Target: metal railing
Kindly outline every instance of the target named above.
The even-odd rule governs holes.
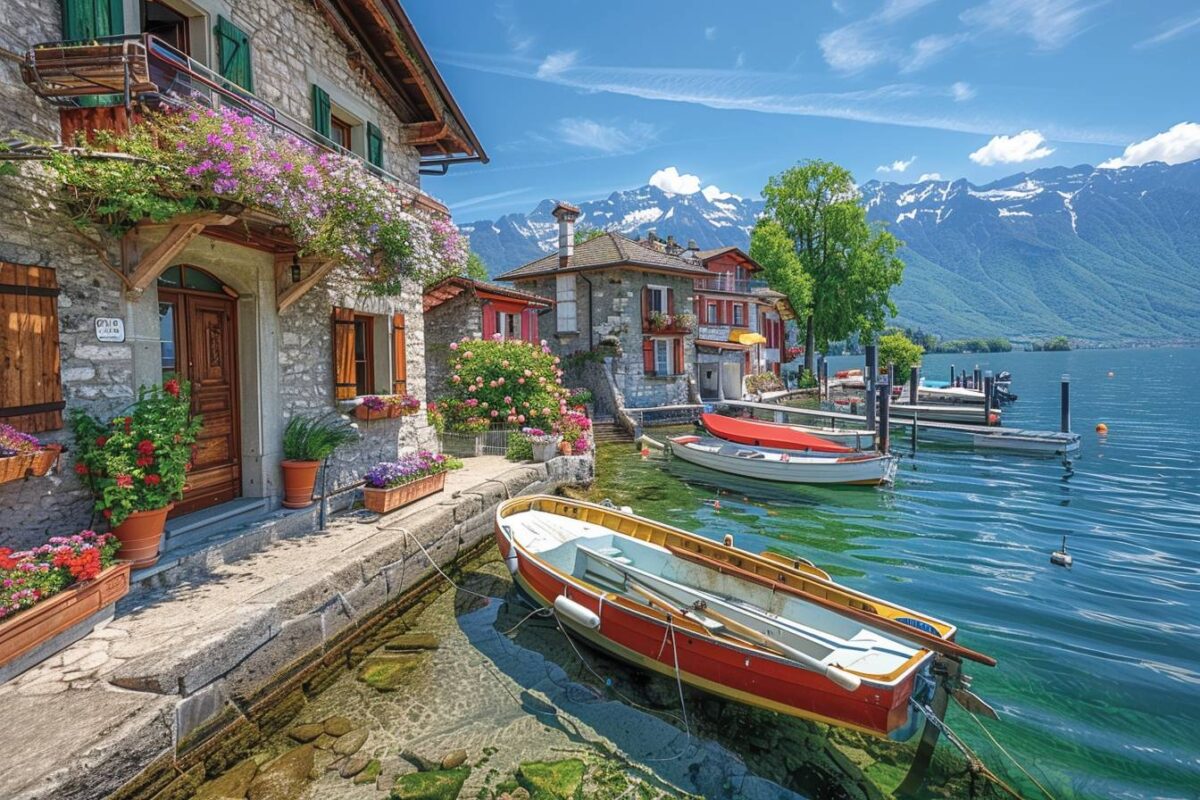
[[[767,288],[767,282],[762,280],[755,280],[717,275],[710,277],[696,278],[694,289],[701,291],[711,291],[740,294],[752,294],[756,289]]]
[[[132,34],[121,36],[104,37],[84,42],[61,41],[37,44],[26,52],[23,68],[27,84],[37,93],[68,107],[80,107],[82,96],[113,96],[115,85],[94,77],[101,68],[121,66],[125,73],[122,99],[127,108],[135,100],[179,108],[195,103],[213,109],[232,108],[271,128],[276,133],[297,138],[315,147],[356,159],[366,169],[380,178],[418,192],[412,184],[370,162],[362,155],[343,147],[296,118],[270,104],[151,34]],[[131,74],[148,77],[150,86],[129,79]],[[74,84],[69,91],[55,88],[69,82]],[[85,90],[89,82],[94,83],[94,91]]]

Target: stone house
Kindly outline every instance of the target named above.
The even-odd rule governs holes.
[[[600,347],[617,354],[612,363],[612,376],[627,408],[635,408],[690,403],[696,398],[692,367],[695,357],[695,343],[693,309],[695,279],[706,274],[698,262],[668,251],[657,242],[639,242],[609,231],[576,246],[574,242],[574,224],[580,213],[576,207],[560,202],[552,211],[559,224],[559,246],[557,252],[509,271],[496,278],[555,299],[555,313],[544,320],[540,331],[557,353],[565,357],[595,351]]]
[[[448,278],[425,290],[423,300],[425,328],[426,402],[434,402],[446,392],[450,377],[450,344],[463,338],[490,338],[497,334],[507,339],[517,339],[533,343],[541,341],[540,320],[555,304],[549,298],[512,288],[459,276]]]
[[[70,469],[70,435],[63,427],[64,412],[76,407],[100,415],[117,414],[133,400],[139,386],[159,383],[167,372],[190,379],[204,421],[190,486],[177,515],[230,503],[256,514],[279,505],[282,429],[292,414],[344,412],[364,394],[402,392],[425,396],[424,331],[420,286],[412,281],[399,296],[367,296],[332,281],[334,264],[302,258],[288,231],[259,210],[236,208],[137,226],[120,239],[98,233],[82,239],[63,210],[57,184],[29,148],[17,174],[0,178],[0,325],[18,334],[0,338],[0,420],[68,446],[64,467],[47,477],[0,484],[0,543],[20,547],[87,526],[92,520],[90,497]],[[448,217],[446,209],[420,191],[421,174],[440,174],[458,160],[487,161],[486,155],[399,3],[285,0],[9,0],[0,14],[0,130],[18,132],[23,141],[71,142],[105,128],[122,132],[145,110],[194,103],[217,108],[231,106],[286,135],[359,159],[364,168],[403,190],[415,211]],[[362,424],[360,442],[337,456],[328,477],[332,488],[355,482],[371,462],[436,440],[424,415]],[[45,57],[51,50],[35,44],[86,41],[88,78]],[[34,349],[45,356],[30,364]]]

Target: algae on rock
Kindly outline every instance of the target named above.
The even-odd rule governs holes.
[[[532,800],[581,800],[585,763],[579,759],[565,759],[551,762],[525,762],[519,766],[516,777],[519,783],[530,792]]]
[[[462,766],[451,770],[441,770],[411,773],[398,777],[391,791],[390,800],[456,800],[471,770],[469,766]]]

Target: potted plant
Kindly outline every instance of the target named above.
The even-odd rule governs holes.
[[[284,459],[281,463],[285,495],[282,505],[288,508],[304,508],[312,504],[317,473],[320,463],[340,447],[357,439],[358,435],[354,428],[338,415],[319,417],[296,415],[289,420],[283,435],[283,453]]]
[[[558,448],[563,455],[579,454],[586,453],[589,448],[587,433],[591,428],[591,422],[586,415],[573,411],[569,411],[562,414],[555,424],[554,429],[562,438]]]
[[[553,433],[548,433],[538,428],[524,428],[521,433],[531,442],[533,459],[538,462],[545,462],[553,458],[562,439],[560,435]]]
[[[366,421],[382,419],[389,416],[388,403],[384,398],[376,395],[369,395],[362,398],[361,403],[355,407],[355,416],[359,419]]]
[[[651,330],[656,331],[662,331],[667,329],[671,322],[670,316],[663,312],[659,311],[651,311],[648,316],[648,320]]]
[[[189,386],[176,379],[169,379],[160,387],[140,387],[137,401],[122,415],[105,422],[75,409],[70,418],[79,455],[75,470],[88,484],[96,500],[95,505],[121,543],[120,557],[132,560],[134,569],[150,566],[156,562],[166,518],[175,501],[182,496],[191,462],[193,445],[201,425],[200,417],[191,416]]]
[[[382,462],[374,466],[365,476],[364,504],[367,509],[379,513],[387,513],[429,495],[443,490],[447,471],[462,468],[462,461],[446,455],[425,450],[421,450],[416,453],[404,456],[393,462]]]
[[[7,424],[0,424],[0,483],[16,480],[24,477],[32,466],[41,446],[36,437],[22,432]]]
[[[697,318],[692,312],[682,312],[674,316],[674,327],[678,330],[684,332],[691,332],[694,328],[697,322]]]
[[[389,411],[394,410],[393,416],[410,416],[420,412],[421,401],[416,397],[410,394],[400,394],[389,397]]]
[[[49,538],[48,543],[27,551],[14,552],[8,548],[0,548],[0,666],[7,664],[124,596],[128,590],[130,563],[115,560],[120,543],[114,535],[85,530],[73,536]]]

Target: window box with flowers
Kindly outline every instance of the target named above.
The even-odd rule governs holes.
[[[89,628],[80,625],[125,595],[129,588],[130,563],[115,560],[120,542],[111,534],[98,534],[90,530],[68,537],[53,537],[45,544],[28,551],[16,552],[0,547],[0,681],[11,677],[4,668],[65,631],[72,629],[82,637]],[[59,638],[55,649],[60,649],[70,643]],[[46,652],[37,654],[43,658],[53,654]]]
[[[386,398],[388,413],[389,417],[398,417],[411,416],[419,413],[421,405],[421,401],[416,397],[410,394],[396,394]]]
[[[188,384],[170,378],[160,387],[140,387],[138,400],[123,415],[102,421],[75,408],[70,418],[78,453],[75,470],[90,488],[95,498],[95,508],[108,523],[121,544],[120,556],[133,561],[134,568],[144,568],[156,563],[167,514],[183,493],[201,420],[190,413],[190,394]]]
[[[361,402],[354,408],[355,416],[359,419],[365,421],[370,421],[384,419],[389,416],[389,412],[387,400],[383,397],[375,395],[369,395],[362,398]]]
[[[46,475],[54,465],[62,451],[61,444],[43,444],[34,436],[17,430],[9,425],[0,423],[0,483],[17,480],[28,476],[41,477]]]
[[[447,472],[462,467],[462,462],[450,456],[421,449],[416,453],[404,456],[393,462],[382,462],[374,466],[365,476],[364,504],[367,509],[381,514],[390,512],[430,495],[443,490]]]

